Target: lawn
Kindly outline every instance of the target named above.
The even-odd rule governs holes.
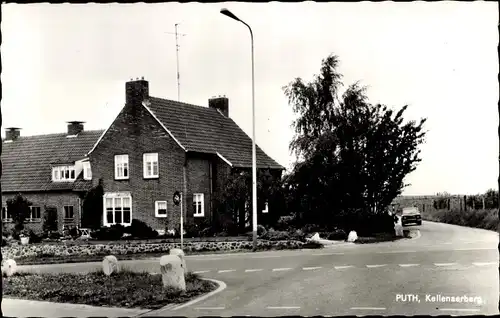
[[[186,274],[186,293],[168,288],[163,288],[161,274],[138,273],[124,270],[109,277],[104,275],[101,271],[92,272],[87,274],[43,274],[17,273],[13,276],[3,278],[3,296],[7,297],[65,303],[83,304],[97,306],[106,306],[132,308],[157,309],[172,303],[182,303],[214,290],[218,287],[214,282],[200,279],[198,275],[190,273]]]

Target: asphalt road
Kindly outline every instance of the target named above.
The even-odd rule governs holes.
[[[224,290],[204,300],[186,307],[174,307],[148,313],[147,316],[233,316],[242,315],[265,316],[302,315],[437,315],[498,314],[499,279],[498,274],[498,233],[424,221],[423,225],[418,228],[421,234],[420,238],[394,242],[360,245],[350,244],[317,250],[261,252],[240,254],[187,256],[187,265],[189,270],[200,273],[204,277],[222,281],[228,286]],[[21,270],[39,272],[83,272],[100,268],[100,262],[57,265],[21,266]],[[121,261],[122,266],[139,271],[159,272],[158,258],[149,260]],[[440,296],[466,296],[469,302],[454,303],[449,299],[439,299]]]

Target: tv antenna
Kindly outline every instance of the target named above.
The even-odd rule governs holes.
[[[176,23],[175,26],[175,33],[170,32],[166,32],[164,33],[171,34],[175,34],[176,38],[176,50],[177,70],[177,85],[178,97],[178,101],[180,101],[180,80],[179,61],[179,47],[180,49],[179,40],[179,36],[186,36],[186,34],[184,34],[178,33],[178,27],[179,23]]]

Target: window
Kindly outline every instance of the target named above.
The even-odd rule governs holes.
[[[156,201],[155,204],[155,216],[158,217],[167,217],[167,202],[165,201]]]
[[[261,212],[264,213],[268,213],[269,212],[268,208],[268,204],[266,201],[265,206],[265,207],[263,211]]]
[[[159,176],[158,157],[158,153],[146,153],[143,155],[144,169],[144,178],[158,178]]]
[[[53,167],[53,181],[59,182],[70,181],[74,181],[76,178],[75,171],[75,167],[73,166],[56,166],[58,167]]]
[[[74,217],[74,207],[72,206],[64,206],[64,218],[67,219],[73,219]]]
[[[121,179],[121,180],[130,178],[129,177],[129,160],[128,155],[115,155],[115,179]]]
[[[92,174],[91,169],[90,162],[83,162],[83,178],[86,180],[92,180]]]
[[[5,206],[3,206],[2,209],[2,220],[5,222],[10,222],[12,221],[12,217],[11,215]]]
[[[203,217],[204,215],[204,194],[196,193],[198,194],[194,194],[194,200],[193,198],[194,208],[194,216],[197,217]]]
[[[30,209],[30,220],[36,220],[41,219],[41,207],[37,206],[31,206]]]
[[[104,197],[105,202],[104,205],[104,225],[109,226],[115,224],[121,224],[125,226],[131,225],[131,199],[130,194],[126,193],[106,193]]]

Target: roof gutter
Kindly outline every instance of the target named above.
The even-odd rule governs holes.
[[[233,164],[219,153],[220,152],[216,152],[217,156],[221,159],[231,167],[233,167]]]

